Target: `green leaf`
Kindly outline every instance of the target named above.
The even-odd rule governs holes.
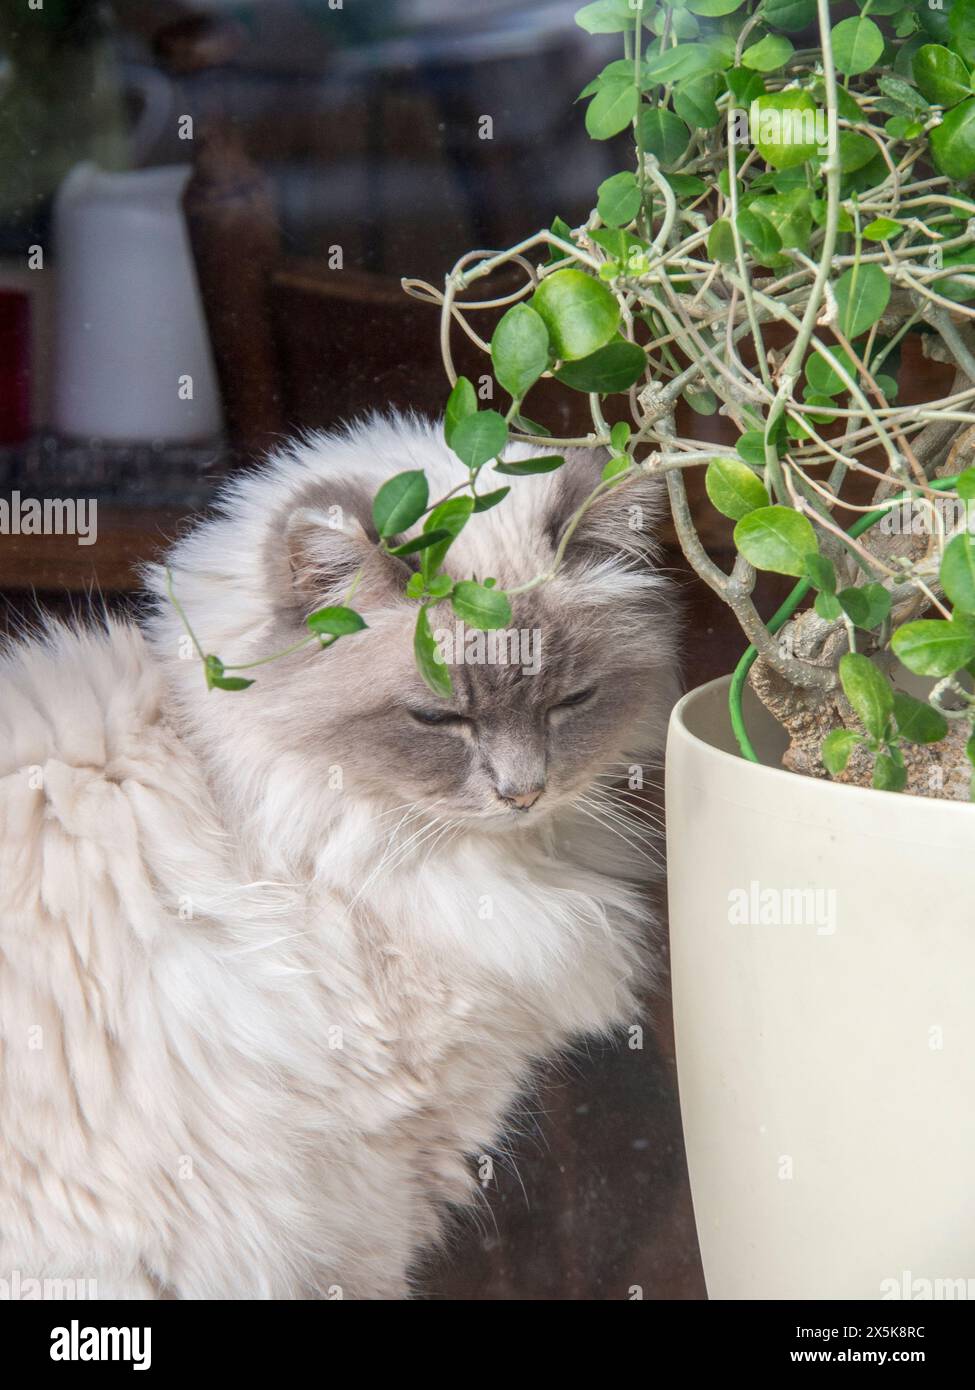
[[[745,462],[761,468],[766,465],[765,442],[764,433],[760,430],[749,430],[740,436],[736,444],[736,450]]]
[[[948,277],[938,277],[933,283],[933,287],[944,297],[960,302],[965,302],[975,297],[975,285],[966,282],[962,276],[975,278],[975,249],[962,248],[958,250],[942,253],[941,270],[958,270],[961,274]]]
[[[421,552],[420,564],[423,577],[428,580],[439,570],[453,542],[466,524],[474,509],[474,500],[469,494],[464,494],[445,500],[431,511],[424,523],[424,533],[446,533],[443,538]]]
[[[874,159],[878,152],[876,144],[867,136],[859,132],[845,130],[840,132],[838,142],[841,171],[846,174],[853,173],[865,167]]]
[[[948,733],[948,722],[942,714],[928,703],[901,692],[894,692],[894,713],[898,735],[912,743],[925,744],[941,741]]]
[[[630,264],[646,254],[647,248],[645,243],[625,230],[609,228],[597,228],[589,231],[589,236],[618,262]]]
[[[884,397],[888,402],[895,402],[899,388],[896,380],[888,375],[879,372],[875,377],[875,381],[878,388]]]
[[[782,249],[781,239],[772,222],[761,213],[747,207],[738,214],[737,224],[740,235],[754,248],[756,259],[767,264],[769,259],[776,256]]]
[[[765,467],[766,460],[764,431],[758,430],[749,430],[740,436],[736,445],[736,450],[745,462],[761,468]],[[784,441],[785,431],[781,418],[773,440],[776,446],[776,451],[780,456],[784,449]]]
[[[610,433],[610,439],[613,448],[619,452],[624,451],[630,439],[631,431],[630,423],[624,420],[615,423],[612,427]]]
[[[764,7],[765,21],[774,28],[790,32],[798,32],[815,23],[817,13],[816,0],[766,0]]]
[[[954,537],[945,548],[940,567],[940,581],[945,593],[955,608],[963,613],[975,613],[975,538],[969,532],[962,532]]]
[[[543,279],[532,299],[532,306],[545,322],[556,356],[564,361],[586,358],[606,344],[616,333],[620,316],[619,304],[611,291],[594,278],[577,269],[570,268],[557,271]]]
[[[696,199],[708,191],[708,185],[700,178],[690,175],[668,173],[665,178],[679,199],[686,200]]]
[[[797,188],[771,196],[760,196],[750,202],[749,209],[766,217],[779,234],[783,248],[807,249],[812,225],[812,201],[807,188]]]
[[[631,460],[627,455],[622,454],[611,457],[604,466],[601,472],[601,481],[608,482],[628,471],[631,465]]]
[[[889,722],[894,709],[893,690],[888,680],[866,656],[855,653],[846,653],[841,659],[839,665],[840,680],[845,695],[869,735],[878,740],[884,739],[887,735]]]
[[[790,40],[781,35],[769,34],[743,51],[742,62],[745,67],[764,73],[774,71],[783,66],[794,53],[794,46]]]
[[[808,518],[789,508],[781,506],[768,506],[751,511],[737,523],[734,532],[734,541],[738,550],[755,568],[800,577],[804,574],[806,557],[818,549],[815,532]]]
[[[835,411],[835,403],[831,397],[804,390],[804,399],[808,405],[823,408],[808,416],[809,421],[816,424],[833,422],[836,418]]]
[[[254,684],[254,680],[240,677],[228,676],[215,676],[210,679],[209,684],[211,688],[216,688],[227,691],[241,691]]]
[[[716,102],[724,90],[724,83],[718,74],[712,73],[690,78],[680,83],[673,89],[672,97],[675,113],[691,128],[712,129],[719,123],[720,115]]]
[[[513,462],[497,463],[494,471],[507,475],[516,476],[525,476],[548,473],[563,467],[565,462],[564,456],[558,455],[547,455]]]
[[[478,468],[499,454],[507,441],[508,431],[504,418],[495,410],[484,410],[468,416],[461,420],[453,431],[451,449],[470,469]]]
[[[923,126],[907,116],[895,115],[885,122],[884,128],[886,133],[894,140],[900,141],[912,139],[923,131]]]
[[[873,582],[859,587],[846,588],[837,594],[837,599],[847,615],[856,626],[866,630],[871,630],[879,626],[889,615],[891,607],[890,595],[882,584]]]
[[[839,324],[844,336],[851,342],[865,332],[881,318],[889,303],[891,292],[890,282],[879,265],[870,263],[852,267],[843,274],[833,287],[839,311]]]
[[[757,508],[769,508],[770,500],[764,484],[747,465],[731,457],[724,456],[714,459],[708,466],[705,475],[705,487],[709,498],[716,509],[736,522]]]
[[[390,549],[389,554],[401,557],[422,551],[446,539],[451,538],[451,533],[445,530],[438,530],[427,532],[396,547]]]
[[[838,70],[848,76],[858,75],[868,70],[876,64],[882,56],[885,45],[882,32],[872,20],[863,16],[856,16],[840,21],[831,31],[834,60]]]
[[[512,619],[510,603],[504,592],[494,588],[489,588],[472,580],[464,580],[456,584],[451,595],[451,605],[456,616],[471,627],[483,630],[506,628]]]
[[[217,656],[210,654],[204,658],[204,672],[207,689],[219,689],[227,691],[241,691],[254,684],[254,680],[231,676],[226,676],[223,662]]]
[[[727,219],[721,218],[714,222],[709,233],[707,245],[708,256],[711,260],[729,264],[734,262],[736,258],[733,229],[731,223]]]
[[[631,222],[639,210],[641,199],[640,189],[635,176],[632,172],[624,171],[605,180],[599,185],[598,192],[597,212],[604,223],[611,227],[621,227]]]
[[[423,470],[411,470],[396,475],[383,484],[373,500],[373,519],[379,535],[384,538],[402,533],[415,523],[428,507],[428,482]]]
[[[748,110],[752,102],[767,92],[765,84],[759,73],[740,67],[730,69],[724,73],[725,82],[733,98],[730,109]]]
[[[948,109],[973,94],[967,67],[960,57],[947,48],[936,44],[925,44],[913,55],[912,70],[918,88],[927,100]]]
[[[667,30],[680,40],[698,37],[700,33],[700,26],[697,19],[686,10],[657,8],[651,6],[650,28],[657,37],[661,37]]]
[[[550,234],[558,237],[563,241],[572,244],[571,229],[562,217],[556,216],[553,220],[550,229]],[[545,263],[547,265],[555,264],[564,259],[566,254],[559,246],[550,246],[550,255]]]
[[[476,413],[478,407],[475,389],[469,379],[460,375],[449,395],[445,411],[444,434],[446,442],[450,446],[454,430],[460,421],[470,415]]]
[[[884,74],[877,79],[877,86],[887,99],[914,116],[925,116],[930,105],[911,83],[896,75]],[[913,54],[910,61],[913,62]]]
[[[891,647],[903,665],[916,674],[938,678],[954,674],[975,657],[975,632],[963,624],[951,621],[923,619],[905,624],[892,634]]]
[[[811,389],[817,394],[829,397],[839,394],[847,389],[840,377],[823,355],[816,351],[808,359],[805,365],[806,379]],[[835,346],[830,349],[831,354],[840,365],[845,368],[852,380],[857,381],[858,372],[846,350]]]
[[[440,574],[430,578],[427,588],[431,596],[439,600],[449,596],[454,586],[454,582],[448,575]]]
[[[826,227],[826,218],[829,214],[829,205],[824,197],[816,197],[808,207],[812,214],[812,219],[818,227]],[[842,232],[855,232],[855,222],[847,212],[846,207],[840,206],[839,214],[836,219],[836,230]]]
[[[940,172],[950,178],[960,180],[968,179],[975,171],[975,99],[970,99],[955,107],[947,113],[942,123],[933,129],[930,134],[931,151],[936,165]]]
[[[718,400],[714,393],[708,389],[702,389],[687,387],[682,394],[682,398],[695,413],[707,416],[715,414],[718,408]]]
[[[874,789],[896,792],[903,790],[907,781],[907,776],[903,761],[899,761],[889,753],[878,753],[875,763],[872,784]]]
[[[587,4],[575,13],[574,18],[576,24],[590,34],[602,34],[632,31],[635,23],[636,12],[627,0],[594,0],[594,3]]]
[[[685,8],[695,15],[706,17],[721,17],[732,13],[742,5],[743,0],[686,0]]]
[[[863,227],[862,234],[867,240],[879,242],[890,240],[904,230],[904,223],[884,216],[873,220]]]
[[[805,90],[787,90],[758,97],[755,103],[757,118],[753,123],[752,136],[757,149],[766,163],[777,169],[784,170],[796,167],[820,154],[823,148],[816,137],[815,119],[817,108],[812,96]]]
[[[965,470],[959,475],[954,489],[962,499],[967,501],[975,500],[975,466]]]
[[[814,602],[814,609],[817,615],[824,621],[832,623],[842,616],[842,608],[834,593],[820,592]]]
[[[952,48],[957,52],[970,64],[975,63],[975,4],[970,0],[952,0],[951,6],[943,6],[949,10],[947,26]],[[923,27],[928,28],[929,24],[925,23],[924,9],[928,9],[932,20],[936,18],[934,11],[930,5],[921,9],[921,21]]]
[[[359,613],[349,607],[338,605],[323,608],[315,611],[306,618],[306,626],[317,635],[339,637],[351,634],[366,628],[367,624]]]
[[[595,140],[606,140],[618,134],[630,124],[638,112],[639,94],[633,80],[608,83],[599,89],[591,100],[586,112],[585,123],[587,133]]]
[[[520,412],[512,417],[511,425],[524,434],[547,437],[551,436],[551,430],[544,425],[530,419]]]
[[[499,383],[516,400],[520,400],[547,368],[549,359],[549,337],[545,323],[538,313],[527,304],[516,304],[505,313],[496,326],[491,341],[491,355],[495,375]]]
[[[578,391],[603,394],[627,391],[644,373],[646,366],[646,354],[644,348],[621,337],[617,337],[587,357],[566,363],[555,373],[556,379]]]
[[[807,579],[821,592],[831,596],[836,594],[836,575],[833,563],[827,556],[816,553],[807,555],[804,572],[802,577]],[[839,616],[838,611],[834,616]]]
[[[441,658],[441,653],[434,639],[429,622],[428,608],[425,604],[418,612],[414,638],[414,653],[417,669],[432,692],[442,698],[449,698],[453,693],[453,686],[448,668]]]
[[[580,101],[593,95],[603,87],[614,82],[634,82],[634,65],[629,59],[614,60],[607,64],[600,72],[580,93],[576,100]]]
[[[485,512],[497,505],[510,493],[510,485],[477,496],[473,509],[475,513]]]
[[[649,107],[644,105],[639,118],[639,130],[642,147],[645,153],[653,154],[664,167],[675,163],[685,151],[689,142],[690,134],[686,124],[666,107]]]
[[[724,66],[720,52],[712,45],[700,43],[683,43],[647,57],[645,67],[645,73],[649,83],[670,84],[695,76],[717,72]]]
[[[829,773],[834,776],[841,774],[845,769],[853,749],[863,740],[855,731],[844,729],[835,729],[824,739],[821,749],[821,758]]]

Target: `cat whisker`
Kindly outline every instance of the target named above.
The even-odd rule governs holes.
[[[402,867],[412,851],[419,849],[444,822],[438,817],[421,825],[404,843],[395,847],[392,854],[382,860],[356,896],[357,900],[381,870],[388,874]]]
[[[645,851],[617,829],[605,821],[590,808],[580,801],[575,804],[579,811],[607,831],[623,841],[627,847],[643,857],[649,858]]]
[[[659,867],[661,863],[658,857],[649,852],[649,851],[595,811],[591,805],[580,798],[574,803],[582,813],[624,842],[629,848]]]
[[[592,797],[587,799],[590,809],[599,813],[608,822],[606,826],[635,847],[640,846],[640,851],[660,867],[664,868],[664,860],[657,848],[660,838],[658,831],[641,825],[619,808],[609,804],[603,799]]]
[[[610,817],[626,827],[635,835],[647,841],[657,838],[656,833],[649,832],[648,827],[639,825],[633,809],[626,805],[614,804],[611,798],[605,795],[591,791],[589,797],[590,803],[600,808]]]
[[[666,829],[665,820],[661,814],[636,794],[625,792],[617,788],[609,788],[608,793],[608,800],[612,803],[618,798],[621,803],[618,808],[622,813],[639,817],[654,825],[662,832]]]
[[[417,839],[425,834],[432,824],[437,826],[441,823],[438,817],[433,823],[425,821],[418,830],[414,831],[404,843],[395,839],[398,833],[407,821],[414,823],[418,816],[424,814],[426,809],[415,803],[413,816],[408,812],[400,821],[390,834],[389,842],[381,858],[363,882],[349,903],[349,909],[354,907],[377,879],[381,873],[390,871],[403,861],[410,848]],[[440,799],[432,805],[439,804]]]
[[[447,819],[439,833],[433,839],[427,850],[422,867],[426,867],[434,853],[442,843],[445,847],[449,842],[450,833],[457,828],[458,823],[456,819]]]
[[[638,802],[656,807],[658,795],[662,789],[651,782],[639,787],[633,787],[625,784],[622,779],[611,776],[604,780],[598,775],[590,785],[595,789],[612,794],[626,796]]]

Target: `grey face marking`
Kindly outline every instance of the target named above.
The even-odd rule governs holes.
[[[606,763],[621,756],[634,726],[654,700],[659,680],[658,653],[651,620],[635,618],[629,639],[621,642],[619,623],[603,624],[599,610],[563,610],[552,592],[527,604],[533,611],[518,620],[538,625],[544,634],[543,657],[537,675],[526,675],[518,666],[451,665],[454,699],[442,703],[418,682],[410,664],[400,670],[400,685],[387,679],[371,708],[350,713],[349,731],[406,798],[414,794],[438,802],[438,808],[480,818],[506,817],[512,821],[548,812],[583,789]]]
[[[369,534],[370,491],[351,482],[336,496],[310,489],[281,520],[276,551],[268,562],[280,601],[273,642],[280,647],[283,627],[301,633],[304,614],[322,602],[342,602],[342,587],[358,569],[363,573],[355,604],[366,614],[370,628],[323,653],[309,652],[270,666],[248,696],[272,723],[281,754],[342,767],[347,790],[429,808],[433,814],[513,827],[547,814],[584,790],[598,773],[629,751],[647,719],[660,725],[675,688],[667,592],[634,578],[646,570],[627,518],[633,492],[625,504],[610,494],[601,514],[580,528],[559,578],[514,600],[512,627],[540,633],[540,660],[527,672],[521,662],[455,661],[450,665],[454,697],[444,702],[430,692],[416,670],[412,645],[417,606],[403,598],[407,567],[380,554]],[[532,535],[504,534],[499,547],[532,572],[547,562],[567,519],[598,478],[598,463],[585,454],[569,468]],[[484,555],[457,556],[458,576],[487,572]],[[334,504],[342,508],[343,528],[325,529],[313,519]],[[431,623],[452,621],[448,604],[441,606]],[[656,510],[648,493],[644,506],[648,517]],[[631,571],[619,568],[621,550]]]

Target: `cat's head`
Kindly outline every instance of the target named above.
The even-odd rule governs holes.
[[[250,673],[258,680],[247,692],[204,696],[212,727],[250,728],[247,744],[261,742],[307,784],[330,788],[333,796],[367,797],[496,830],[518,830],[569,802],[611,766],[658,753],[676,685],[670,585],[652,570],[651,530],[660,512],[658,481],[642,478],[606,492],[577,523],[554,578],[512,598],[513,624],[502,632],[486,633],[462,625],[445,602],[430,611],[430,624],[452,680],[452,698],[434,695],[417,670],[413,644],[418,605],[403,593],[418,560],[382,554],[371,516],[372,497],[384,479],[407,468],[424,468],[435,500],[464,480],[462,467],[444,446],[440,429],[410,421],[375,421],[344,437],[316,437],[276,465],[287,486],[242,493],[256,524],[255,495],[264,507],[260,553],[248,558],[259,574],[264,607],[225,638],[206,634],[206,613],[191,613],[210,651],[218,638],[236,643],[223,660],[251,659],[301,640],[306,615],[323,605],[344,602],[354,577],[360,575],[352,603],[369,627],[322,652],[313,647]],[[606,456],[576,449],[559,472],[481,484],[513,483],[501,505],[471,518],[448,554],[446,569],[456,579],[493,577],[501,590],[515,588],[552,569],[560,540],[599,479]],[[233,501],[222,539],[224,556],[233,535]],[[539,452],[520,447],[508,457]]]

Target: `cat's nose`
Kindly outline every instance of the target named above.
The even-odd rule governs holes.
[[[513,810],[526,811],[537,802],[545,787],[539,786],[523,792],[510,791],[506,788],[499,788],[498,794],[501,800]]]

